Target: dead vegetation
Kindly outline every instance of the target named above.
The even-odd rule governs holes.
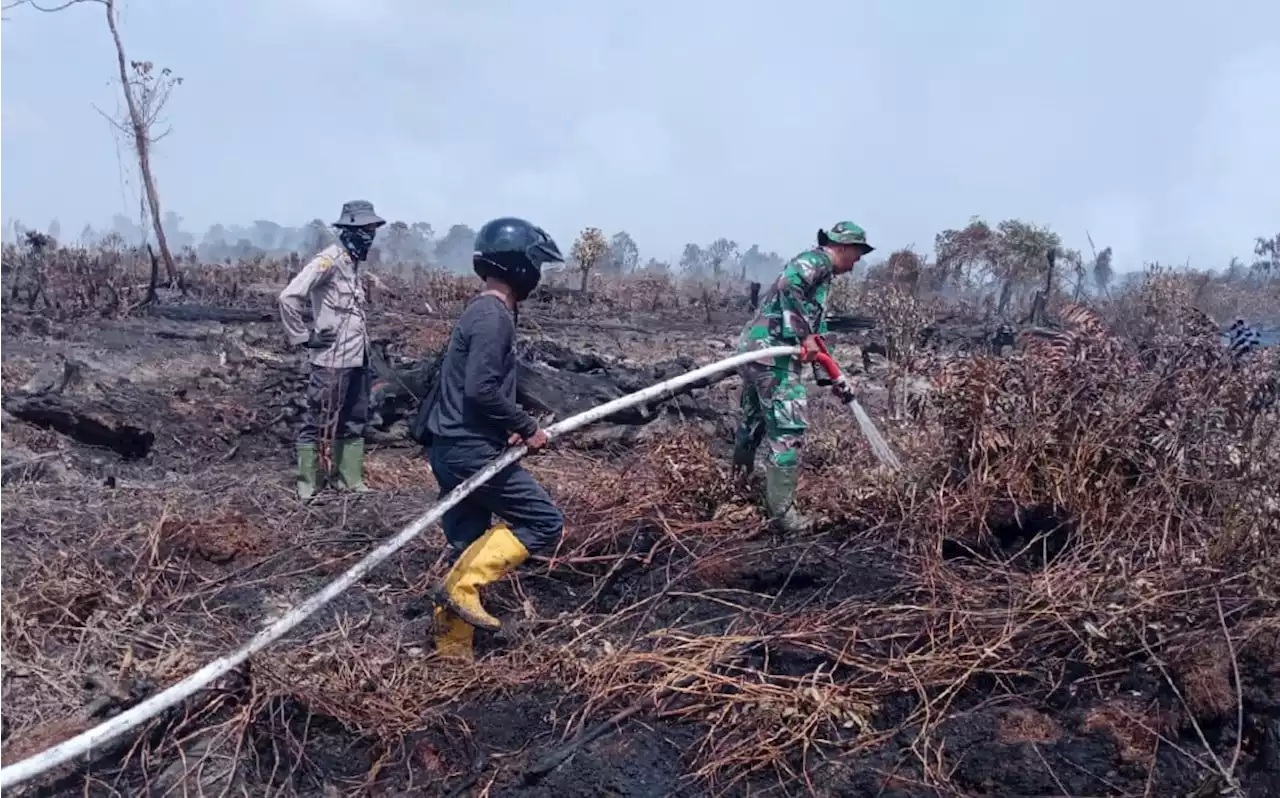
[[[569,443],[528,462],[566,510],[564,542],[492,594],[509,628],[479,639],[480,661],[464,668],[434,660],[424,592],[437,570],[441,540],[429,533],[251,665],[84,763],[44,778],[53,793],[321,794],[628,794],[1084,795],[1263,794],[1280,789],[1280,696],[1274,687],[1280,626],[1280,459],[1276,349],[1233,360],[1195,312],[1191,284],[1162,272],[1084,313],[1056,297],[1048,312],[1060,322],[1007,355],[930,349],[921,330],[955,308],[917,290],[930,265],[898,259],[882,335],[887,363],[859,376],[867,393],[926,377],[933,386],[913,417],[881,426],[909,468],[896,480],[881,473],[852,421],[817,399],[800,500],[822,523],[813,538],[773,540],[751,495],[728,478],[727,421],[709,429],[696,421],[634,446],[586,450]],[[425,509],[433,493],[429,470],[409,449],[384,446],[370,456],[371,497],[302,508],[289,497],[287,443],[264,441],[257,457],[156,474],[144,464],[121,465],[109,485],[64,438],[5,419],[6,451],[17,433],[36,456],[56,450],[82,481],[61,485],[31,476],[5,481],[3,617],[5,765],[146,697],[246,639]],[[660,339],[624,339],[609,323],[653,328],[653,314],[700,318],[708,300],[666,275],[609,281],[592,274],[587,295],[551,292],[530,314],[543,331],[638,359],[662,357]],[[430,352],[474,285],[439,273],[399,284],[377,311],[407,349]],[[129,303],[76,294],[78,254],[41,253],[34,314],[5,314],[6,332],[55,336],[63,319],[125,315]],[[206,303],[265,308],[287,268],[265,262],[234,269],[184,272],[188,295]],[[234,365],[217,411],[243,428],[263,396],[248,364]],[[741,318],[735,289],[715,301],[723,328],[696,326],[676,347],[731,341]],[[193,411],[162,422],[208,427],[201,399],[184,398]],[[843,300],[854,313],[886,286],[872,281]],[[156,449],[189,446],[177,427],[158,430]],[[31,373],[6,359],[5,394]],[[119,295],[138,279],[124,268],[111,277]],[[706,393],[726,411],[734,395],[718,387]]]

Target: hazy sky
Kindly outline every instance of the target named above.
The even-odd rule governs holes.
[[[342,201],[365,196],[388,218],[477,225],[496,215],[524,215],[547,228],[565,250],[583,225],[632,232],[644,256],[676,257],[685,241],[707,242],[720,235],[790,255],[807,245],[817,228],[847,217],[863,225],[878,246],[931,248],[934,233],[980,214],[992,221],[1011,216],[1052,225],[1072,246],[1113,245],[1122,270],[1152,259],[1220,268],[1231,254],[1248,255],[1254,236],[1280,232],[1280,1],[1238,0],[1216,4],[1175,0],[978,0],[729,2],[725,0],[489,0],[132,0],[123,5],[122,33],[130,57],[170,67],[184,78],[167,116],[174,129],[154,157],[163,204],[199,232],[212,222],[333,220]],[[94,107],[115,111],[114,58],[100,5],[90,4],[52,15],[17,8],[1,26],[2,214],[42,228],[56,216],[66,236],[119,212],[137,216],[136,188],[122,180],[120,156],[129,157]]]

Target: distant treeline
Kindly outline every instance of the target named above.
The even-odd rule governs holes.
[[[279,257],[293,252],[306,257],[334,240],[333,229],[319,217],[302,226],[290,226],[259,219],[247,225],[215,224],[200,234],[184,228],[182,217],[172,211],[165,214],[165,233],[174,255],[193,254],[202,262],[236,262],[261,257]],[[678,271],[690,275],[719,274],[745,279],[769,279],[785,261],[778,253],[762,251],[757,244],[744,249],[736,242],[721,238],[705,246],[691,243],[685,246],[681,260],[675,264],[652,258],[642,260],[640,249],[630,234],[622,230],[609,237],[609,256],[600,266],[601,272]],[[470,272],[475,230],[464,224],[453,224],[441,234],[430,222],[393,221],[380,232],[370,260],[404,267],[429,266],[459,272]],[[97,228],[87,224],[78,234],[63,229],[56,219],[43,230],[12,219],[2,227],[5,242],[19,243],[29,231],[43,232],[61,246],[106,247],[133,247],[150,239],[150,232],[128,217],[116,214],[109,227]],[[566,254],[573,242],[571,238],[559,243]]]
[[[992,225],[975,216],[963,227],[938,233],[932,256],[906,251],[877,253],[870,271],[885,270],[899,277],[930,282],[932,290],[944,293],[954,284],[990,280],[1004,285],[1001,306],[1013,298],[1014,289],[1032,287],[1043,281],[1046,251],[1053,250],[1060,255],[1057,279],[1065,281],[1077,297],[1085,293],[1107,294],[1114,274],[1140,274],[1145,264],[1114,264],[1110,247],[1087,254],[1064,247],[1059,235],[1044,227],[1014,219]],[[165,233],[174,254],[206,262],[237,262],[290,255],[309,256],[334,240],[334,230],[319,217],[302,226],[289,226],[262,219],[246,225],[215,224],[199,235],[184,228],[180,214],[165,213]],[[706,245],[688,243],[677,263],[642,256],[637,242],[624,230],[606,236],[607,256],[589,268],[600,273],[666,273],[685,277],[771,281],[786,260],[779,254],[753,245],[743,248],[738,242],[721,237]],[[430,222],[393,221],[380,232],[370,259],[403,270],[429,267],[469,274],[476,230],[464,224],[452,224],[441,235]],[[129,248],[149,240],[150,231],[118,213],[108,228],[96,229],[88,224],[75,236],[54,220],[42,231],[13,218],[3,225],[4,241],[18,243],[30,232],[41,232],[62,246]],[[1232,258],[1218,274],[1230,279],[1252,278],[1267,283],[1280,277],[1280,236],[1256,238],[1251,259]],[[574,241],[566,235],[559,243],[567,256]]]

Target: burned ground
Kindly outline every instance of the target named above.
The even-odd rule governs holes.
[[[1140,368],[1115,347],[1083,343],[1073,359],[983,356],[939,365],[924,417],[891,421],[880,371],[857,379],[909,471],[899,478],[879,471],[851,419],[817,392],[801,501],[820,521],[815,535],[782,541],[768,533],[751,488],[730,481],[727,459],[736,385],[714,384],[642,418],[594,428],[526,461],[566,511],[564,543],[486,594],[505,630],[478,636],[479,662],[465,667],[433,659],[427,587],[440,574],[441,536],[432,529],[249,665],[122,740],[13,792],[34,795],[321,795],[366,794],[582,796],[759,795],[1280,795],[1280,524],[1275,410],[1250,410],[1257,373],[1167,356],[1158,368]],[[427,509],[437,493],[425,460],[403,438],[402,409],[379,420],[368,461],[369,497],[330,495],[307,507],[292,496],[290,437],[304,365],[279,347],[274,325],[147,318],[57,320],[5,311],[3,544],[4,764],[11,764],[122,710],[238,645]],[[727,311],[711,325],[528,316],[525,354],[576,386],[579,374],[611,379],[615,394],[683,359],[697,365],[728,353],[740,318]],[[442,343],[449,322],[386,312],[375,329],[400,368],[427,358]],[[860,363],[853,335],[835,338],[842,363]]]

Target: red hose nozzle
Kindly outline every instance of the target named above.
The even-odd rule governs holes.
[[[841,380],[844,376],[840,368],[834,359],[830,354],[826,352],[825,348],[815,355],[813,359],[827,374],[830,379],[834,382]]]

